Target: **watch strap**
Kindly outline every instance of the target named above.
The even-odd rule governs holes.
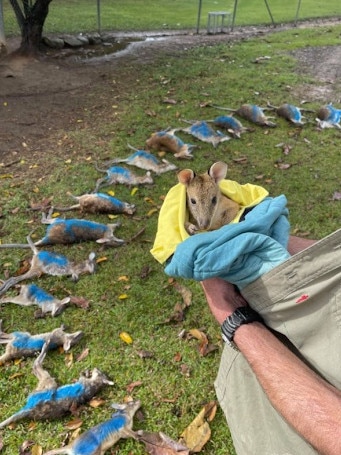
[[[263,322],[261,316],[254,310],[248,306],[238,307],[230,316],[228,316],[225,320],[221,326],[222,337],[225,342],[232,343],[234,335],[237,328],[244,324],[255,322]]]

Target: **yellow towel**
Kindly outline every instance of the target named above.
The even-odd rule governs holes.
[[[186,209],[186,187],[179,183],[172,187],[166,196],[160,211],[157,231],[153,247],[150,251],[154,258],[162,264],[173,254],[178,244],[185,240],[189,236],[184,226],[185,221],[188,220],[188,212]],[[233,180],[222,180],[219,184],[222,193],[233,200],[240,204],[241,208],[237,215],[231,223],[237,223],[240,219],[246,209],[256,205],[269,195],[268,191],[262,187],[251,184],[247,184],[241,185]]]

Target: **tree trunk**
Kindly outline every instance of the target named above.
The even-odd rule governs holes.
[[[18,52],[22,54],[32,54],[37,53],[41,49],[42,43],[42,36],[44,23],[48,14],[49,5],[52,0],[36,0],[36,1],[30,10],[25,15],[21,24],[21,44]]]

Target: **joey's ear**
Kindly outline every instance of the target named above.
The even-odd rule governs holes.
[[[179,182],[185,185],[189,185],[190,182],[194,179],[195,175],[194,171],[193,171],[190,169],[184,169],[180,171],[177,174]]]
[[[213,180],[217,183],[226,177],[228,167],[226,163],[220,161],[215,163],[210,167],[208,173]]]

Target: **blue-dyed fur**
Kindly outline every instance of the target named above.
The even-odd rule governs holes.
[[[44,454],[47,455],[55,455],[59,454],[76,455],[102,455],[116,443],[119,439],[131,437],[136,438],[136,436],[132,429],[133,423],[133,418],[135,413],[141,404],[139,400],[121,405],[122,409],[113,414],[112,418],[91,428],[80,436],[70,444],[62,448],[49,451]]]

